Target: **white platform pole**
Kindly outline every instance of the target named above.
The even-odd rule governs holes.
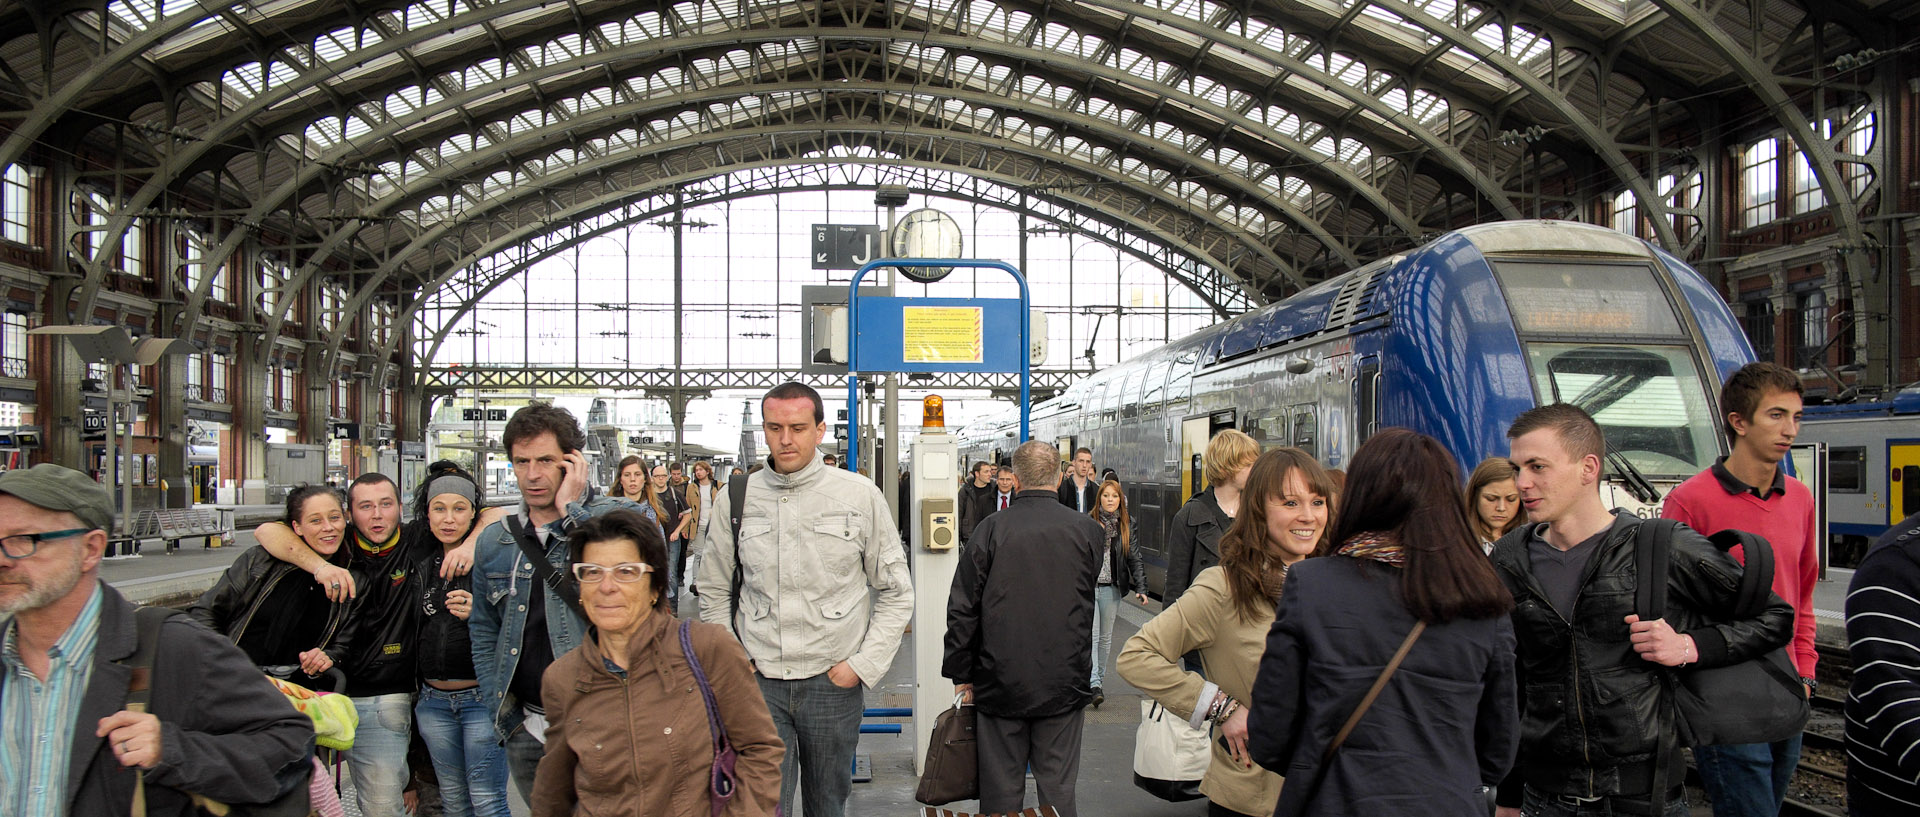
[[[956,438],[946,433],[921,432],[912,447],[912,461],[911,558],[916,599],[913,632],[915,679],[913,714],[914,768],[917,775],[924,770],[928,741],[937,715],[952,704],[954,685],[940,673],[946,631],[946,611],[952,583],[960,557],[960,548],[931,552],[924,545],[931,540],[924,531],[923,501],[940,497],[957,502],[960,467]]]

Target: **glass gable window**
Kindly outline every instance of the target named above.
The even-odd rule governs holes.
[[[35,173],[26,166],[18,164],[7,165],[0,173],[0,238],[22,244],[32,243],[33,227],[35,222],[32,204],[32,183]]]
[[[1775,219],[1778,190],[1778,139],[1768,138],[1751,145],[1740,154],[1740,225],[1745,228],[1757,227]]]

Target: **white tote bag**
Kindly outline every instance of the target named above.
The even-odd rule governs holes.
[[[1134,758],[1134,782],[1136,786],[1161,799],[1176,802],[1201,798],[1199,784],[1211,761],[1208,731],[1191,727],[1186,720],[1172,714],[1154,700],[1141,700],[1142,718],[1137,730]]]

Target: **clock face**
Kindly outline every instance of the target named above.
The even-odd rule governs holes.
[[[893,256],[901,258],[958,258],[962,250],[962,234],[955,220],[940,210],[925,208],[909,212],[899,218],[890,235]],[[931,283],[942,279],[952,272],[953,267],[905,267],[898,269],[910,279],[924,283]]]

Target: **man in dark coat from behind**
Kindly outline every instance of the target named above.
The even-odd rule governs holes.
[[[1076,817],[1074,786],[1081,755],[1083,708],[1091,698],[1089,634],[1092,628],[1095,586],[1105,535],[1100,523],[1059,503],[1060,461],[1052,445],[1034,440],[1015,449],[1012,466],[1020,489],[1009,507],[978,522],[952,582],[942,674],[978,707],[977,742],[981,812],[992,814],[1020,812],[1025,792],[1025,773],[1030,764],[1042,806],[1053,806],[1062,817]]]

